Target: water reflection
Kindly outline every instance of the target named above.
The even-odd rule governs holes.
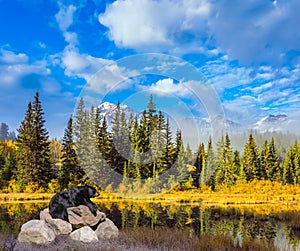
[[[213,236],[222,236],[227,235],[231,236],[235,246],[243,246],[243,240],[258,240],[263,239],[274,243],[281,250],[300,250],[300,222],[295,223],[295,216],[299,217],[300,212],[293,212],[291,218],[289,212],[270,215],[259,215],[242,208],[222,208],[214,206],[209,207],[201,205],[152,203],[123,201],[113,202],[104,201],[97,204],[99,210],[105,213],[107,217],[113,220],[118,227],[122,229],[144,227],[150,227],[154,229],[162,227],[186,229],[190,232],[191,236],[199,236],[206,234]],[[5,204],[0,204],[0,229],[1,233],[18,233],[22,224],[33,218],[39,219],[39,211],[48,206],[48,203],[19,203],[11,204],[7,203]]]

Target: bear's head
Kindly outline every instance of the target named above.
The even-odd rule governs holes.
[[[94,187],[90,186],[85,186],[87,190],[87,193],[90,198],[92,198],[96,197],[100,195]]]

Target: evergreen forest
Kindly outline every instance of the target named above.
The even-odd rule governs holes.
[[[44,114],[38,91],[33,100],[28,103],[24,118],[20,125],[16,136],[9,132],[8,125],[1,123],[0,158],[0,189],[4,192],[56,192],[60,190],[83,184],[93,184],[106,191],[112,191],[116,188],[123,193],[137,191],[144,193],[157,193],[156,187],[161,187],[167,190],[183,191],[205,187],[215,190],[219,187],[232,187],[241,182],[248,183],[254,180],[266,180],[283,184],[300,185],[300,144],[295,140],[293,144],[284,149],[277,145],[273,136],[258,145],[253,134],[249,133],[246,143],[241,151],[234,149],[229,134],[225,133],[217,142],[199,142],[199,146],[196,152],[192,151],[189,145],[184,143],[180,129],[173,131],[168,117],[158,110],[151,95],[145,110],[138,116],[124,114],[118,104],[110,126],[105,117],[101,117],[98,107],[86,107],[82,98],[79,102],[74,115],[69,118],[62,140],[50,139],[45,124]]]

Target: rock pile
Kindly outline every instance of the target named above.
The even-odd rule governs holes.
[[[21,228],[21,230],[18,236],[18,241],[23,242],[41,244],[48,244],[55,240],[58,235],[69,235],[72,239],[80,241],[85,243],[96,242],[100,239],[108,239],[115,238],[119,235],[119,230],[112,221],[106,218],[105,214],[98,210],[96,217],[92,214],[87,206],[81,205],[77,207],[72,207],[67,209],[68,213],[69,222],[59,219],[53,219],[49,213],[49,207],[40,212],[40,220],[31,220],[25,223]]]

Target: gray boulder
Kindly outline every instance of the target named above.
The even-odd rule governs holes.
[[[83,226],[94,226],[100,222],[100,221],[104,221],[106,217],[105,214],[97,210],[97,215],[95,216],[93,215],[87,206],[81,205],[77,207],[71,207],[67,209],[69,222],[71,223],[74,228],[79,228]]]
[[[46,224],[54,231],[56,235],[66,235],[71,233],[72,231],[72,225],[68,222],[61,219],[53,219],[49,212],[49,208],[47,208],[40,212],[40,218],[41,220],[45,220]]]
[[[22,225],[21,230],[17,238],[19,242],[31,243],[42,244],[48,244],[52,242],[55,239],[56,235],[54,231],[49,227],[45,220],[31,220]]]
[[[41,220],[52,219],[52,217],[49,212],[49,208],[45,208],[44,210],[40,211],[40,218]]]
[[[84,227],[78,229],[74,231],[70,234],[70,238],[74,240],[80,241],[84,243],[98,242],[98,238],[95,232],[88,226],[84,226]]]
[[[97,230],[96,228],[95,232],[99,239],[109,239],[118,237],[119,233],[119,231],[117,227],[115,225],[110,219],[106,218],[106,220],[98,225]]]

